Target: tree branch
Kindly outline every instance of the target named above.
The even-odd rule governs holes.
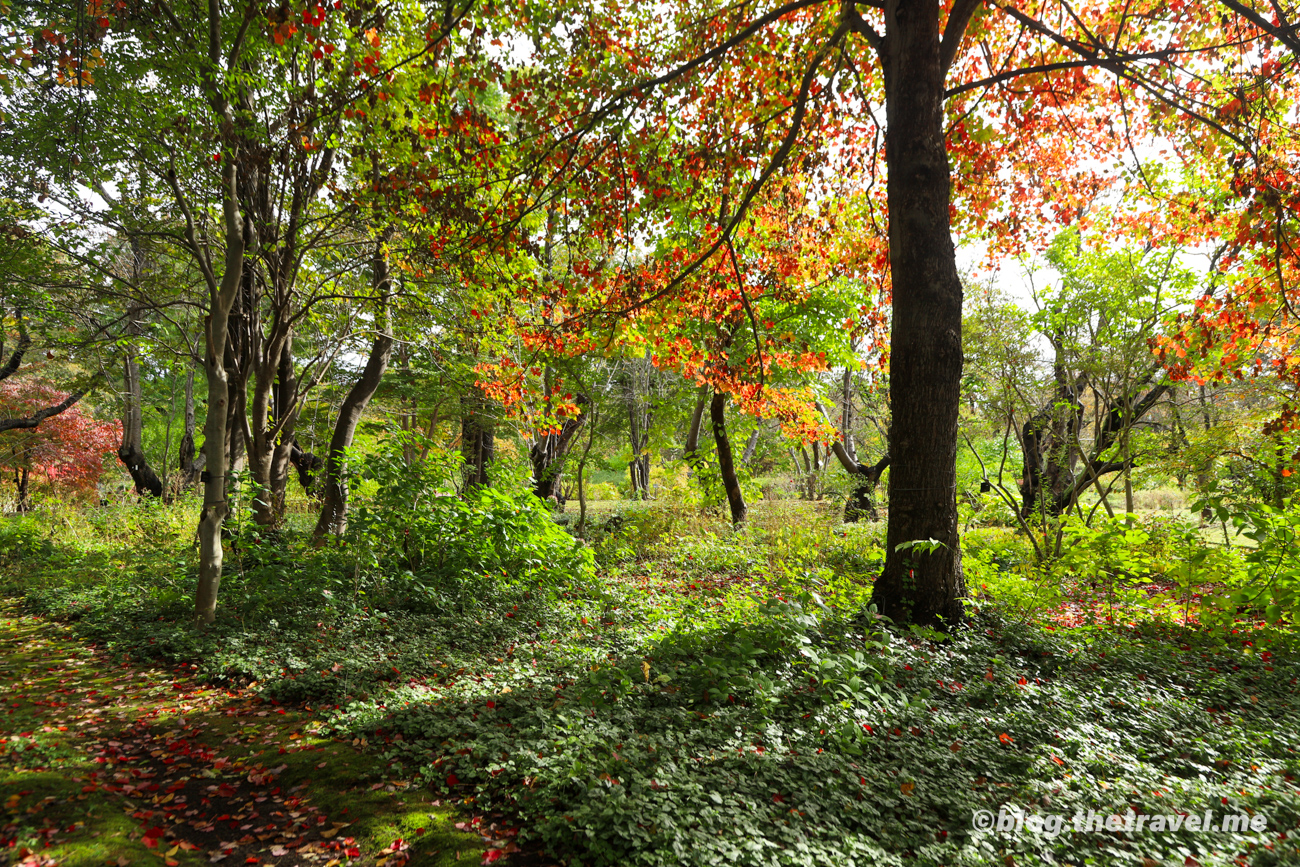
[[[49,418],[60,414],[78,402],[87,391],[83,389],[71,394],[58,404],[38,411],[32,415],[24,418],[0,418],[0,432],[16,429],[30,429],[35,428],[43,421]]]

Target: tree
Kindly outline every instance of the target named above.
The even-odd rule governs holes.
[[[1019,252],[1077,217],[1080,205],[1117,180],[1083,161],[1118,152],[1174,123],[1212,135],[1216,129],[1201,107],[1219,96],[1204,94],[1202,70],[1217,67],[1216,52],[1248,53],[1263,38],[1258,26],[1236,22],[1222,30],[1204,26],[1206,7],[1098,6],[1081,11],[1046,1],[1026,9],[961,0],[946,6],[920,0],[885,0],[880,4],[795,2],[704,11],[696,3],[626,12],[621,19],[592,12],[568,40],[539,51],[536,62],[555,76],[547,99],[531,91],[519,102],[551,118],[562,114],[555,140],[568,145],[563,157],[609,181],[592,181],[593,199],[619,203],[620,236],[636,237],[640,228],[685,217],[705,222],[693,252],[676,257],[674,275],[653,283],[631,268],[597,293],[616,316],[677,301],[673,293],[699,272],[720,266],[765,186],[791,168],[839,146],[843,159],[833,172],[861,172],[868,189],[884,175],[885,205],[875,216],[887,223],[888,271],[893,303],[889,363],[892,419],[888,559],[872,596],[880,611],[900,622],[953,623],[960,619],[964,590],[957,531],[955,459],[962,364],[962,291],[951,228],[990,235],[996,252]],[[651,43],[636,34],[671,16],[678,40]],[[1119,104],[1123,125],[1091,112]],[[530,6],[539,27],[560,12]],[[590,82],[590,90],[573,94],[574,78]],[[729,147],[739,129],[754,134]],[[1040,204],[1054,219],[1034,220]]]
[[[0,468],[13,473],[18,512],[30,509],[30,483],[33,476],[39,476],[48,487],[66,494],[85,496],[94,494],[102,472],[104,455],[113,452],[120,428],[116,422],[98,422],[80,406],[71,405],[63,411],[42,418],[39,424],[28,427],[10,427],[0,433]],[[21,417],[32,418],[40,413],[42,407],[59,406],[68,400],[70,395],[28,375],[0,380],[0,415],[9,418]]]

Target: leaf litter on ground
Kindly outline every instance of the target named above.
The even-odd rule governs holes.
[[[274,864],[283,867],[337,867],[348,864],[388,867],[496,860],[512,843],[508,834],[486,836],[418,787],[383,775],[383,766],[356,743],[324,736],[310,714],[270,703],[246,690],[216,688],[197,682],[184,666],[172,672],[113,661],[65,635],[65,627],[21,615],[8,605],[0,613],[0,799],[4,806],[0,851],[21,867],[53,867],[59,863],[126,866],[132,864]]]

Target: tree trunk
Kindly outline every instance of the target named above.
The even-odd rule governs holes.
[[[589,437],[578,464],[577,473],[577,487],[579,502],[579,519],[575,530],[579,538],[585,538],[587,515],[587,503],[585,489],[585,467],[596,436],[596,426],[598,419],[598,411],[593,407],[589,428],[590,427]]]
[[[489,468],[495,455],[495,438],[494,423],[489,411],[489,401],[476,386],[461,398],[461,448],[463,463],[465,492],[490,485]]]
[[[843,447],[850,460],[856,464],[858,460],[852,432],[854,423],[853,408],[853,400],[854,394],[852,369],[846,365],[841,379],[841,412],[840,429]],[[851,348],[856,349],[856,341]]]
[[[731,446],[726,429],[725,412],[727,397],[724,393],[714,391],[710,406],[710,417],[718,458],[720,474],[729,506],[732,524],[738,526],[745,522],[747,515],[747,509],[736,472]]]
[[[1058,505],[1074,482],[1070,466],[1079,439],[1084,411],[1081,395],[1086,379],[1082,376],[1070,381],[1061,358],[1064,350],[1057,339],[1057,362],[1055,366],[1055,384],[1051,401],[1023,424],[1021,436],[1023,463],[1021,486],[1022,499],[1021,514],[1027,521],[1037,509],[1054,516],[1062,510]]]
[[[534,494],[546,501],[554,496],[558,499],[564,465],[570,448],[575,438],[587,420],[587,407],[590,402],[586,396],[579,394],[576,401],[581,408],[579,415],[564,422],[559,433],[549,433],[538,437],[530,448],[530,460],[533,471]]]
[[[952,626],[963,618],[962,598],[966,595],[961,563],[955,485],[962,356],[962,291],[950,229],[950,172],[943,129],[944,67],[940,54],[939,5],[925,0],[890,0],[885,5],[886,35],[880,50],[886,90],[886,129],[888,229],[893,301],[890,388],[892,415],[890,451],[889,515],[885,566],[872,591],[877,611],[897,622]],[[905,545],[930,538],[940,543],[928,551]]]
[[[180,472],[174,481],[175,492],[182,493],[189,490],[199,479],[201,469],[200,462],[196,461],[195,441],[194,436],[196,428],[196,410],[194,396],[195,372],[191,365],[188,370],[185,391],[185,398],[183,431],[178,450],[178,465]]]
[[[624,394],[629,422],[629,439],[631,451],[629,471],[632,499],[649,500],[649,445],[652,420],[650,398],[652,370],[650,360],[646,358],[633,359],[626,363],[626,388]]]
[[[310,452],[303,450],[295,439],[291,444],[290,455],[290,462],[296,470],[300,484],[306,494],[313,495],[317,493],[317,479],[315,474],[325,465],[320,457]]]
[[[210,623],[214,621],[223,564],[221,531],[229,509],[226,494],[228,420],[230,415],[226,354],[231,309],[242,284],[244,255],[251,238],[251,228],[240,213],[235,160],[228,157],[223,163],[223,211],[225,250],[224,272],[220,284],[210,281],[209,313],[206,320],[204,363],[208,394],[205,434],[206,471],[203,478],[204,500],[198,527],[200,554],[199,575],[195,601],[195,617],[199,622]],[[189,242],[194,249],[199,248],[191,226]]]
[[[30,473],[28,467],[15,468],[16,496],[17,494],[16,511],[22,513],[30,511],[31,507],[29,499],[29,483]],[[29,461],[31,449],[24,449],[25,459]]]
[[[752,461],[760,438],[761,428],[756,428],[750,435],[744,448],[741,460],[742,465],[747,465]]]
[[[149,495],[156,498],[163,496],[163,485],[156,473],[149,465],[142,446],[143,413],[140,368],[137,348],[132,338],[139,333],[137,318],[139,311],[134,308],[128,311],[127,338],[124,351],[123,364],[124,385],[123,400],[122,437],[117,453],[133,481],[138,496]]]
[[[709,398],[708,394],[701,394],[698,399],[692,414],[684,446],[684,457],[691,470],[698,476],[702,466],[703,457],[700,452],[699,446],[703,415],[709,404]]]
[[[390,361],[393,339],[388,302],[390,282],[386,249],[382,241],[377,249],[373,264],[373,277],[379,297],[378,332],[363,370],[343,401],[331,440],[325,468],[322,509],[313,536],[319,540],[327,534],[340,535],[346,530],[348,502],[348,493],[344,463],[346,450],[351,446],[361,416],[377,389]]]

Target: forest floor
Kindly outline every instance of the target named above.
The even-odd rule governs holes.
[[[4,803],[0,842],[15,844],[7,855],[21,865],[165,865],[169,867],[197,863],[307,865],[479,864],[492,837],[465,830],[449,808],[407,780],[386,778],[383,764],[361,744],[320,735],[320,724],[307,709],[279,707],[245,691],[207,687],[185,673],[116,662],[68,635],[68,627],[19,614],[11,602],[0,607],[0,692],[5,698],[0,723],[0,795]]]
[[[636,513],[593,534],[594,564],[517,579],[509,569],[440,573],[440,559],[361,572],[349,546],[315,549],[304,538],[243,536],[233,548],[217,621],[205,630],[191,625],[190,514],[137,511],[62,535],[34,522],[0,524],[0,641],[1,852],[25,867],[232,864],[331,867],[565,864],[590,867],[897,867],[1071,865],[1190,867],[1300,864],[1300,641],[1289,626],[1242,619],[1197,623],[1201,585],[1169,578],[1095,586],[1024,568],[1024,542],[1000,527],[967,535],[971,621],[949,635],[883,624],[866,605],[882,554],[878,526],[841,527],[830,517],[784,509],[736,534],[685,510]],[[510,544],[541,564],[566,545],[551,519],[490,502],[475,520],[532,521]],[[1153,834],[1077,827],[1090,817],[1153,816],[1180,824]],[[1054,833],[990,830],[979,819],[1008,816],[1058,823]],[[1261,818],[1266,829],[1203,829],[1181,821],[1210,812],[1216,821]]]

